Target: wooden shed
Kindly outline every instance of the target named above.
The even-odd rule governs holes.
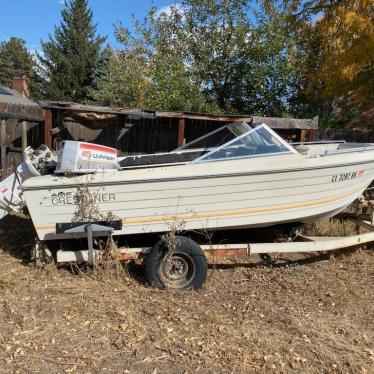
[[[73,103],[44,101],[39,103],[46,113],[45,132],[52,135],[46,143],[56,149],[62,140],[79,140],[92,142],[109,146],[116,148],[123,153],[144,153],[167,152],[218,127],[231,122],[266,123],[286,139],[293,141],[311,141],[316,139],[318,128],[318,118],[310,119],[273,118],[245,115],[235,115],[215,114],[137,109],[114,108],[82,105]]]
[[[13,171],[14,167],[22,160],[22,150],[29,145],[37,147],[44,142],[44,114],[43,110],[39,105],[15,90],[5,87],[0,87],[0,135],[1,157],[1,176],[2,178]]]

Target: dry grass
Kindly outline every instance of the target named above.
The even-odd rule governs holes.
[[[197,373],[244,373],[259,372],[290,373],[372,373],[374,368],[373,300],[374,258],[372,251],[363,251],[337,257],[328,261],[320,261],[319,255],[295,257],[284,265],[268,268],[257,265],[258,258],[238,258],[211,269],[206,285],[198,292],[163,291],[151,289],[135,280],[121,268],[115,260],[95,273],[80,273],[76,276],[66,269],[56,269],[53,265],[41,270],[28,266],[31,232],[24,221],[19,220],[16,234],[5,223],[0,261],[0,373]],[[21,231],[26,242],[19,241]]]
[[[304,230],[307,235],[314,236],[345,236],[358,234],[356,232],[356,226],[353,222],[347,221],[341,221],[333,219],[324,219],[312,223],[307,225]]]

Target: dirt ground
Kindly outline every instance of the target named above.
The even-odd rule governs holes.
[[[208,280],[202,290],[195,292],[162,291],[149,288],[117,267],[100,271],[95,274],[87,273],[74,274],[68,269],[56,269],[53,265],[41,270],[30,266],[29,252],[33,235],[27,223],[18,219],[16,225],[7,222],[1,226],[0,275],[0,373],[262,373],[374,373],[373,301],[374,297],[374,254],[372,250],[362,250],[332,257],[316,254],[289,258],[272,267],[262,267],[257,257],[221,261],[210,267]]]

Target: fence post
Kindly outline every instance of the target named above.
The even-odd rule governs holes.
[[[179,120],[178,131],[178,147],[180,147],[184,145],[185,139],[185,120],[184,118],[180,118]]]
[[[51,133],[52,127],[52,111],[47,109],[45,111],[45,118],[44,137],[44,142],[50,149],[52,146],[52,137]]]
[[[307,131],[304,129],[302,129],[300,133],[300,142],[305,142],[306,136]]]
[[[316,141],[318,137],[318,131],[320,131],[316,129],[312,129],[310,130],[309,131],[309,137],[308,141]]]
[[[27,146],[27,123],[26,121],[22,121],[21,128],[21,132],[22,148],[22,152],[24,151]]]
[[[6,177],[7,169],[7,156],[6,147],[7,143],[6,134],[6,123],[5,119],[2,119],[1,122],[0,128],[1,148],[1,170],[2,172],[1,179],[3,179]]]

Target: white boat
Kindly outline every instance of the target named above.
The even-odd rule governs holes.
[[[40,240],[64,239],[71,236],[67,230],[84,222],[115,223],[113,235],[121,235],[166,232],[176,227],[186,230],[213,230],[263,227],[292,222],[305,222],[335,215],[349,205],[362,194],[374,178],[374,144],[314,143],[290,145],[264,123],[255,127],[242,123],[233,123],[224,126],[170,153],[124,157],[119,159],[120,169],[112,171],[104,171],[81,175],[48,175],[29,178],[21,186],[27,207]]]

